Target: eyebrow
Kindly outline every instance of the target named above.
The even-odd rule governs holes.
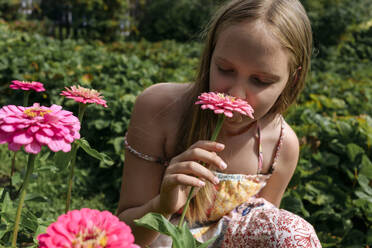
[[[259,71],[258,73],[257,71],[257,74],[261,74],[271,78],[276,81],[280,81],[281,77],[278,75],[273,74],[268,72],[263,71]],[[234,64],[230,62],[230,61],[221,57],[217,56],[216,59],[216,60],[227,63],[232,64]]]

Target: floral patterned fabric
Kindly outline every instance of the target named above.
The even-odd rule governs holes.
[[[259,193],[259,192],[266,184],[266,180],[272,175],[270,174],[266,175],[262,174],[253,175],[235,174],[227,174],[215,172],[215,174],[219,179],[220,183],[215,187],[217,192],[214,201],[213,205],[210,209],[208,215],[208,220],[213,221],[218,220],[238,206],[243,203],[247,201],[251,197]]]
[[[193,234],[199,241],[204,242],[216,236],[218,236],[214,243],[208,246],[214,248],[301,248],[320,248],[321,245],[312,225],[299,216],[285,210],[276,208],[274,205],[262,198],[251,197],[248,201],[241,204],[217,221],[200,224],[196,224],[190,228]],[[171,247],[171,240],[168,236],[160,235],[149,247],[163,248]],[[177,224],[179,220],[179,215],[172,217],[171,222]]]

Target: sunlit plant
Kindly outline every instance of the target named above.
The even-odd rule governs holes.
[[[107,211],[102,211],[86,208],[79,210],[73,210],[58,217],[57,221],[49,225],[45,233],[41,234],[37,237],[39,244],[38,248],[55,248],[59,247],[72,248],[141,248],[134,244],[134,236],[132,235],[130,227],[109,212]]]
[[[27,107],[11,105],[5,106],[0,109],[0,144],[8,143],[9,150],[16,151],[23,147],[25,152],[29,154],[26,173],[20,192],[19,201],[15,221],[12,239],[12,245],[14,248],[16,244],[21,213],[26,193],[26,189],[33,170],[36,156],[41,150],[42,146],[46,146],[51,150],[55,152],[61,151],[68,152],[71,150],[71,143],[76,139],[80,139],[80,121],[70,111],[63,110],[61,106],[53,105],[50,107],[41,106],[37,103],[30,107]]]
[[[98,105],[101,105],[106,108],[107,106],[106,102],[101,95],[101,93],[93,89],[90,89],[79,86],[73,86],[69,88],[67,86],[65,91],[62,91],[61,95],[74,100],[79,103],[78,117],[81,124],[82,123],[83,117],[88,103],[94,103]],[[71,195],[73,178],[74,174],[74,170],[76,162],[76,157],[77,151],[80,145],[74,142],[70,159],[70,173],[68,183],[68,189],[67,193],[65,210],[66,214],[69,211],[70,207]]]
[[[45,91],[44,85],[40,82],[30,81],[32,82],[26,81],[13,80],[10,85],[9,87],[14,90],[22,90],[23,92],[23,106],[28,106],[28,102],[30,93],[32,91],[41,92]],[[11,179],[15,170],[15,164],[17,151],[16,150],[13,154],[11,169],[10,175],[10,179]],[[10,180],[10,185],[12,185],[12,180]]]

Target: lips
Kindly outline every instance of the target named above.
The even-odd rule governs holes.
[[[236,123],[240,123],[244,120],[243,119],[242,115],[238,113],[234,113],[233,117],[229,118],[227,118],[228,123],[229,122]]]

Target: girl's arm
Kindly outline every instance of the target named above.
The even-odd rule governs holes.
[[[266,185],[259,194],[259,196],[264,198],[273,204],[277,207],[279,207],[283,195],[294,172],[297,165],[299,154],[299,142],[295,132],[291,129],[289,125],[286,125],[284,132],[283,142],[277,163],[272,175],[271,176]]]
[[[139,158],[125,150],[125,164],[123,169],[122,182],[118,207],[117,212],[118,217],[131,227],[137,244],[142,246],[150,244],[158,235],[156,232],[135,226],[133,220],[140,218],[149,212],[159,212],[158,205],[159,194],[162,177],[165,169],[162,165]],[[128,143],[135,149],[143,153],[159,157],[164,157],[164,141],[163,116],[159,115],[165,103],[164,98],[159,95],[159,89],[162,85],[153,85],[147,89],[137,97],[133,110],[127,136]]]
[[[151,244],[159,236],[157,232],[136,226],[133,221],[142,217],[149,212],[158,212],[168,218],[185,204],[189,190],[189,186],[201,187],[205,180],[216,183],[214,174],[198,162],[201,161],[213,165],[221,170],[225,168],[222,160],[216,153],[224,149],[215,142],[207,141],[198,141],[182,153],[173,158],[168,167],[141,159],[126,150],[125,157],[125,165],[123,171],[122,183],[117,215],[132,228],[136,243],[142,246]],[[170,84],[158,84],[148,88],[137,98],[132,115],[127,137],[128,143],[135,149],[142,153],[158,157],[165,157],[165,144],[167,123],[175,122],[174,118],[170,118],[166,110],[171,102],[170,96],[176,95]]]

